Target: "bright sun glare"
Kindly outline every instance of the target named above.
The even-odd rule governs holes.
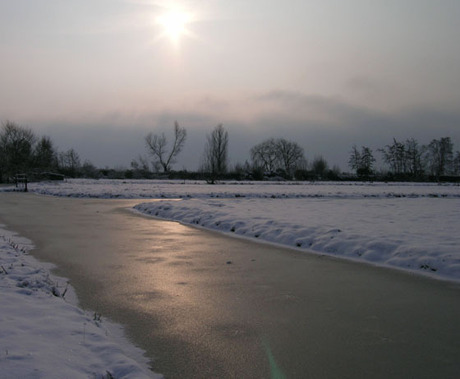
[[[191,22],[191,15],[187,13],[178,11],[171,11],[162,15],[157,18],[157,22],[163,29],[163,35],[169,37],[173,43],[177,44],[182,36],[187,35],[190,33],[186,26]]]

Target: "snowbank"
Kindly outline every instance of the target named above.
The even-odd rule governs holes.
[[[444,199],[435,201],[427,198],[405,199],[370,199],[364,198],[360,200],[349,199],[198,199],[144,203],[137,205],[134,209],[149,215],[237,235],[280,244],[294,248],[379,264],[431,275],[435,277],[456,280],[460,280],[460,237],[458,233],[460,201],[456,199]]]
[[[0,224],[0,302],[1,306],[0,319],[0,378],[21,378],[145,378],[162,377],[149,372],[147,359],[143,357],[141,350],[134,347],[123,337],[121,327],[104,320],[97,314],[88,314],[72,304],[76,300],[74,292],[65,279],[54,276],[49,273],[50,266],[45,266],[26,253],[32,246],[29,241],[3,229]]]

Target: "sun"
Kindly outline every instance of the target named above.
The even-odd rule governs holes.
[[[174,44],[178,44],[181,37],[191,34],[187,27],[189,23],[191,23],[192,19],[191,14],[185,12],[179,11],[170,11],[165,13],[157,18],[156,23],[162,27],[163,31],[162,36],[164,37],[168,37]]]

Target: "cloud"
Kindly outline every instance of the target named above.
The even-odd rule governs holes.
[[[381,87],[374,81],[370,77],[364,76],[354,76],[345,83],[345,87],[352,90],[352,91],[363,92],[367,94],[371,93],[372,94],[377,93],[381,91]]]
[[[408,132],[423,135],[444,130],[455,134],[459,133],[458,128],[460,124],[460,110],[456,109],[421,105],[402,108],[396,111],[388,112],[380,111],[363,106],[354,105],[338,97],[328,97],[316,95],[310,95],[299,92],[295,92],[276,90],[255,97],[256,102],[266,105],[259,114],[259,119],[266,120],[272,118],[278,121],[284,119],[297,122],[301,121],[306,125],[318,128],[345,129],[351,132],[368,130],[373,131],[377,128],[386,128],[391,132],[404,133]]]
[[[37,134],[48,134],[62,151],[73,146],[84,159],[88,159],[98,166],[129,166],[131,160],[141,155],[147,155],[144,138],[147,133],[164,133],[170,138],[175,120],[188,131],[186,145],[174,168],[194,170],[199,167],[207,134],[221,122],[229,132],[229,154],[232,163],[243,162],[249,158],[250,147],[270,137],[282,137],[295,141],[304,148],[308,159],[313,159],[315,155],[323,155],[331,165],[336,164],[345,170],[352,144],[370,146],[378,156],[376,150],[390,143],[394,137],[399,140],[414,137],[421,144],[427,144],[434,138],[451,136],[456,150],[460,150],[460,110],[421,106],[401,109],[396,112],[381,112],[350,104],[340,98],[311,95],[295,92],[277,90],[249,96],[232,101],[210,96],[203,96],[188,105],[186,111],[178,111],[172,106],[149,112],[124,112],[120,110],[97,115],[88,115],[83,119],[68,119],[23,123],[29,127],[33,127]]]
[[[277,90],[260,95],[254,99],[260,103],[266,106],[262,108],[262,114],[268,114],[272,113],[276,118],[281,115],[290,119],[296,119],[307,123],[322,124],[323,126],[336,127],[345,124],[350,124],[377,119],[381,117],[378,112],[364,107],[358,107],[351,104],[338,97],[329,97],[317,95],[312,95],[296,92]]]
[[[305,150],[308,158],[312,158],[319,153],[327,158],[331,164],[336,164],[347,170],[347,161],[352,144],[370,146],[378,156],[377,149],[382,147],[391,142],[393,138],[404,140],[408,138],[416,138],[420,144],[428,144],[432,139],[447,136],[452,138],[456,149],[460,150],[460,110],[451,108],[443,108],[421,105],[414,107],[409,107],[390,112],[377,111],[366,107],[353,105],[337,97],[327,97],[287,91],[276,90],[259,95],[254,101],[265,105],[252,126],[259,131],[259,135],[290,138],[300,144]]]

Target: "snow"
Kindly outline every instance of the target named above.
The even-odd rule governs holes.
[[[441,185],[430,183],[306,183],[231,182],[211,185],[198,181],[96,180],[69,180],[65,182],[29,183],[29,191],[47,195],[59,196],[140,199],[134,210],[154,217],[214,230],[235,236],[278,244],[309,253],[324,254],[400,269],[441,279],[460,281],[460,186],[452,184]],[[97,377],[136,378],[155,377],[141,351],[128,343],[123,336],[121,327],[79,309],[73,290],[64,278],[51,276],[50,267],[40,263],[27,253],[32,243],[0,227],[0,301],[1,305],[0,352],[1,377],[65,378]],[[1,191],[12,191],[13,187],[3,187]],[[163,199],[147,203],[146,199]]]
[[[33,247],[31,242],[8,231],[0,224],[0,302],[1,306],[0,319],[0,377],[6,379],[21,378],[146,378],[161,377],[148,370],[148,360],[142,356],[143,352],[128,343],[124,337],[121,327],[102,319],[100,315],[87,313],[75,306],[76,297],[72,288],[67,284],[67,280],[50,274],[51,265],[43,265],[27,253]]]
[[[239,198],[243,197],[248,198],[326,198],[345,199],[366,197],[375,198],[416,198],[420,197],[437,198],[460,198],[460,186],[448,184],[442,185],[434,183],[386,183],[330,182],[229,182],[213,185],[209,185],[203,181],[157,180],[114,180],[104,179],[96,180],[75,179],[64,182],[52,182],[30,183],[28,189],[34,192],[42,194],[60,196],[105,198],[156,198]]]

